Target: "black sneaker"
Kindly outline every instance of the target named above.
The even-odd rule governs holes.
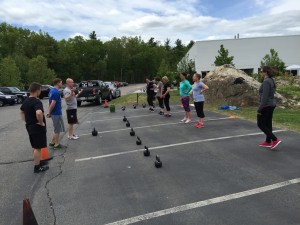
[[[54,150],[62,149],[66,149],[68,147],[60,144],[57,145],[54,145]]]
[[[54,147],[55,144],[53,143],[49,143],[50,148],[51,147]]]
[[[161,112],[157,113],[160,115],[164,115],[164,112],[159,111]]]
[[[48,166],[39,166],[38,168],[34,167],[34,173],[39,173],[47,171],[49,168]]]
[[[48,164],[48,161],[44,160],[40,160],[40,166],[44,166]]]

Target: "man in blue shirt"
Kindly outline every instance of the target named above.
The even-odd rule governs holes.
[[[58,78],[54,79],[53,84],[54,88],[52,88],[49,94],[49,107],[47,115],[48,118],[52,118],[54,130],[53,136],[49,146],[54,147],[54,149],[59,149],[66,148],[66,146],[60,144],[59,138],[60,132],[65,132],[64,122],[63,121],[62,112],[61,97],[59,91],[62,87],[62,80]]]

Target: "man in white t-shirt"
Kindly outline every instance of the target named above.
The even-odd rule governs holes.
[[[68,123],[68,138],[71,140],[76,140],[80,138],[78,136],[74,134],[73,130],[73,126],[74,124],[78,124],[77,111],[77,97],[79,93],[80,93],[79,91],[76,95],[74,89],[73,84],[74,86],[74,81],[70,78],[69,77],[66,81],[66,87],[63,92],[67,107],[66,111]]]

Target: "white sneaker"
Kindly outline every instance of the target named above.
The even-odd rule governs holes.
[[[71,137],[67,137],[71,140],[76,140],[80,138],[77,136],[73,136]]]
[[[181,122],[185,122],[187,120],[185,116],[181,121]]]
[[[191,122],[191,119],[187,119],[185,122],[185,124],[187,124]]]
[[[80,137],[77,135],[73,134],[74,137]]]

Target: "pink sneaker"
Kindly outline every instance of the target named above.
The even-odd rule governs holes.
[[[272,145],[270,147],[271,150],[275,149],[282,141],[281,141],[278,137],[277,140],[272,142]]]
[[[185,124],[191,123],[191,119],[187,119],[185,122]]]
[[[272,143],[269,143],[265,141],[261,143],[257,146],[264,147],[269,147],[269,149],[272,145]]]
[[[199,124],[199,123],[200,122],[195,123],[194,127],[195,126],[196,128]]]
[[[199,124],[195,127],[198,128],[203,128],[205,126],[201,123],[197,123]]]

